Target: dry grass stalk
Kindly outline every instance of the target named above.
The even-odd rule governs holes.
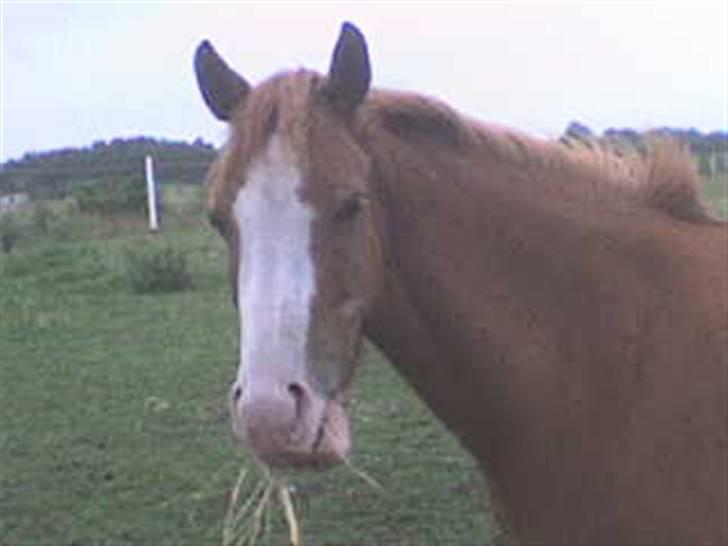
[[[345,466],[357,477],[364,481],[368,485],[374,489],[379,491],[383,491],[383,486],[372,477],[363,470],[357,467],[347,458],[344,461]]]
[[[260,543],[271,530],[271,515],[272,505],[278,502],[283,511],[288,530],[290,546],[303,546],[302,534],[288,482],[284,475],[274,475],[266,466],[261,466],[262,473],[256,476],[249,493],[244,493],[244,486],[249,480],[250,471],[247,467],[242,468],[230,496],[229,504],[223,528],[223,537],[222,546],[252,546]],[[347,458],[344,462],[347,469],[373,489],[381,491],[383,487],[364,471],[357,467]]]
[[[244,467],[240,471],[236,484],[231,493],[228,509],[223,528],[222,546],[252,546],[259,543],[270,532],[271,522],[270,514],[272,505],[276,500],[274,493],[278,492],[277,500],[281,503],[288,526],[291,546],[302,546],[300,529],[291,497],[289,487],[283,478],[274,476],[266,467],[260,467],[264,470],[261,475],[257,476],[257,480],[249,493],[244,494],[244,485],[249,474],[249,470]]]
[[[290,546],[302,546],[301,535],[291,496],[289,487],[282,485],[279,488],[279,498],[284,510],[285,515],[289,530]]]

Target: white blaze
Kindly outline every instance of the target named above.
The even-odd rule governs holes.
[[[243,386],[243,379],[249,387],[255,376],[267,376],[265,369],[271,370],[275,367],[289,376],[291,381],[299,380],[304,369],[307,333],[315,288],[314,265],[310,253],[311,229],[314,213],[312,207],[302,201],[301,190],[303,182],[294,153],[286,141],[275,134],[265,149],[251,164],[245,181],[236,198],[233,209],[240,233],[240,261],[238,269],[238,296],[241,319],[241,361],[238,371],[238,384]]]

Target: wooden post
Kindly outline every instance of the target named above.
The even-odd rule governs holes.
[[[151,156],[146,156],[145,161],[145,166],[147,190],[149,217],[149,224],[150,230],[155,231],[159,229],[158,217],[156,185],[154,180],[153,161]]]

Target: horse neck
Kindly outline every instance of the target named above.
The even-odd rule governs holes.
[[[397,150],[373,150],[376,178],[374,182],[380,210],[380,234],[386,254],[384,290],[373,306],[367,325],[368,336],[378,345],[441,418],[465,441],[477,456],[491,451],[502,439],[504,414],[512,424],[514,416],[527,410],[528,401],[543,397],[533,389],[549,389],[558,362],[607,358],[613,350],[604,345],[604,329],[594,335],[568,336],[574,324],[581,324],[600,304],[602,327],[633,336],[637,326],[620,314],[617,302],[643,295],[629,292],[631,272],[620,267],[621,253],[640,242],[622,237],[618,220],[604,219],[588,186],[560,187],[531,172],[524,176],[524,166],[505,163],[487,155],[466,157],[452,151],[425,150],[417,152],[402,145]],[[597,235],[600,241],[613,241],[613,247],[591,244]],[[478,408],[479,419],[472,419],[473,408]],[[476,431],[491,430],[489,438]]]
[[[417,151],[382,138],[371,140],[373,204],[385,260],[383,287],[366,320],[366,333],[487,471],[491,491],[512,529],[526,542],[555,542],[591,543],[598,536],[611,543],[633,541],[646,516],[655,530],[684,513],[682,498],[664,512],[655,512],[665,475],[683,475],[685,468],[704,468],[705,477],[724,467],[724,451],[704,449],[696,466],[694,438],[707,438],[725,429],[725,382],[705,379],[725,376],[725,350],[728,334],[726,295],[726,228],[686,224],[607,192],[602,199],[596,186],[565,169],[558,173],[502,161],[487,155],[473,157],[433,148]],[[668,469],[654,464],[655,445],[666,438],[679,442],[670,454],[683,453]],[[593,522],[572,517],[584,505],[597,517]],[[695,418],[696,408],[711,408],[704,420]]]

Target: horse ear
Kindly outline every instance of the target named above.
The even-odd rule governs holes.
[[[334,50],[328,76],[328,80],[324,90],[326,95],[334,106],[343,113],[350,114],[361,104],[369,88],[371,79],[371,72],[369,56],[365,39],[360,30],[350,23],[344,23],[338,40]]]
[[[199,88],[205,102],[215,116],[220,120],[227,121],[231,118],[234,111],[249,92],[250,86],[246,81],[226,64],[208,41],[204,40],[197,48],[194,58],[194,68]]]

